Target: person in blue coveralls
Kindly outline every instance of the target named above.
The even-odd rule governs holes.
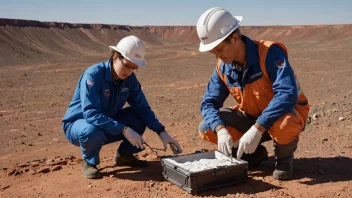
[[[68,140],[73,144],[80,147],[83,160],[82,165],[83,176],[90,179],[95,179],[101,177],[97,166],[100,162],[99,153],[103,145],[119,141],[123,141],[117,150],[114,162],[115,166],[121,166],[142,167],[147,165],[147,161],[137,159],[133,154],[143,150],[145,141],[143,140],[142,135],[147,127],[158,134],[166,151],[168,143],[175,154],[182,152],[179,143],[166,132],[164,127],[157,118],[149,105],[138,80],[133,72],[140,67],[145,67],[146,63],[144,58],[146,49],[142,41],[135,36],[127,36],[120,41],[116,46],[110,46],[112,54],[108,61],[99,63],[91,66],[81,75],[74,93],[72,100],[62,121],[63,130]],[[126,102],[130,105],[124,108]]]

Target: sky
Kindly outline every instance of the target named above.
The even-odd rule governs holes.
[[[209,8],[216,7],[220,7],[228,10],[231,14],[244,17],[242,25],[246,26],[287,25],[312,25],[335,24],[352,24],[352,0],[296,0],[292,1],[284,0],[204,0],[177,0],[173,1],[163,0],[117,0],[113,1],[109,0],[0,0],[0,18],[25,19],[29,20],[50,21],[74,23],[118,24],[121,25],[142,26],[147,25],[188,25],[195,26],[200,15]]]

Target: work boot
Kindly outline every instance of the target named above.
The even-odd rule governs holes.
[[[250,154],[245,154],[244,152],[241,158],[241,159],[248,162],[248,169],[253,169],[257,167],[262,162],[267,160],[268,158],[268,153],[266,149],[263,145],[258,145],[258,146],[254,153]],[[232,148],[232,156],[235,158],[237,158],[237,148]]]
[[[117,166],[122,166],[139,167],[143,167],[147,166],[147,161],[145,160],[140,160],[137,158],[132,154],[120,154],[116,153],[114,160],[114,165]]]
[[[82,172],[84,177],[90,179],[96,179],[100,178],[100,173],[96,166],[94,165],[92,165],[84,160],[82,162]]]
[[[294,157],[293,153],[296,151],[298,142],[299,141],[299,137],[297,137],[289,143],[287,144],[279,144],[275,142],[274,141],[275,154],[276,158],[275,169],[273,173],[273,175],[274,179],[281,180],[288,180],[292,178],[293,174],[293,163]]]
[[[273,175],[274,179],[281,180],[289,180],[293,175],[293,162],[294,156],[292,155],[284,159],[277,159],[275,165],[275,169],[273,173]]]

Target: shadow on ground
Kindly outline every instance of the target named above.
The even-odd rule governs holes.
[[[306,178],[311,179],[308,181],[302,181],[301,184],[312,185],[333,182],[347,181],[352,180],[352,162],[351,158],[343,157],[336,157],[332,158],[303,158],[295,159],[294,164],[294,169],[295,173],[292,180],[300,180]],[[256,178],[271,176],[274,169],[274,165],[275,161],[274,157],[270,157],[267,161],[261,164],[261,166],[254,171],[250,172],[250,178],[245,183],[221,188],[221,189],[212,190],[198,193],[201,196],[224,196],[238,193],[243,194],[253,194],[268,191],[274,189],[280,189],[280,187]],[[161,173],[162,173],[162,169],[160,161],[150,161],[148,167],[139,169],[126,167],[118,167],[113,170],[104,172],[104,169],[113,168],[108,166],[101,169],[103,176],[108,177],[113,174],[115,178],[137,181],[151,181],[161,182],[165,180]]]

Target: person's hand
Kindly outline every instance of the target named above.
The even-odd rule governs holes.
[[[164,131],[159,134],[161,135],[159,135],[164,146],[164,150],[166,151],[168,143],[170,146],[170,147],[174,154],[177,154],[182,153],[182,150],[178,142],[173,138],[165,131]]]
[[[227,156],[231,156],[232,152],[232,148],[234,145],[233,140],[230,134],[226,128],[222,128],[217,132],[218,144],[218,149],[219,151]]]
[[[261,132],[253,125],[240,139],[239,143],[239,147],[237,153],[237,158],[241,158],[243,153],[249,154],[253,153],[256,149],[261,139],[263,133]]]
[[[233,146],[234,148],[238,148],[239,144],[239,140],[238,140],[234,142],[233,141]]]
[[[141,136],[131,128],[129,127],[128,126],[126,130],[124,130],[123,134],[128,141],[134,146],[141,149],[144,149],[144,146],[143,145],[145,142]]]

